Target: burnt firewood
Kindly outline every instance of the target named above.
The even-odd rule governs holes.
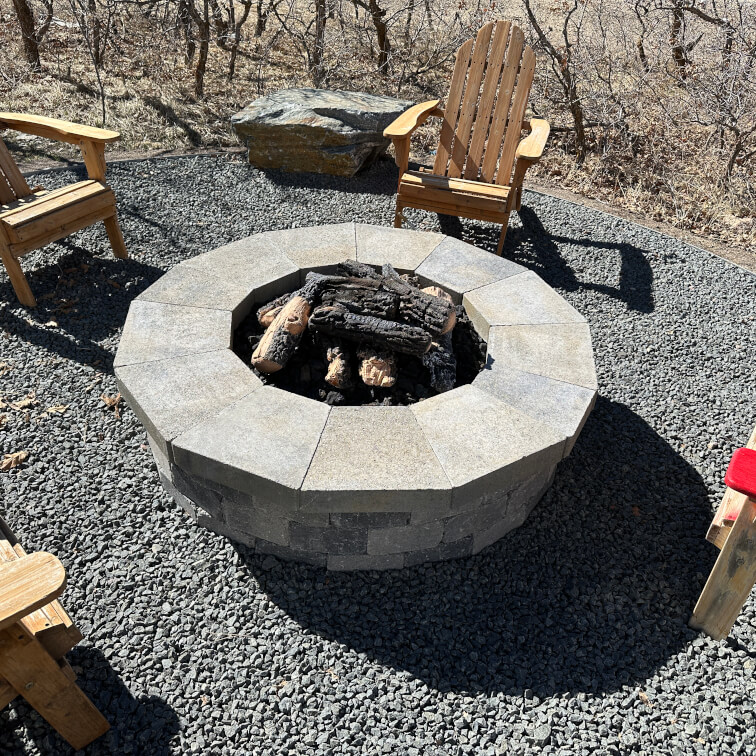
[[[440,287],[436,286],[429,286],[421,289],[421,291],[429,295],[433,296],[438,297],[448,302],[453,305],[453,300],[450,294],[446,291]]]
[[[266,328],[270,325],[282,308],[292,297],[294,293],[290,292],[275,299],[260,307],[257,311],[257,319],[260,325]]]
[[[342,284],[328,284],[322,292],[321,301],[322,305],[341,305],[353,312],[364,315],[368,315],[389,320],[396,320],[399,308],[398,296],[392,292],[384,290],[378,282],[344,278]]]
[[[324,277],[316,273],[314,278],[306,280],[305,285],[291,295],[290,299],[282,306],[267,329],[252,355],[251,365],[262,373],[274,373],[283,368],[294,353],[307,326],[314,302],[320,295]]]
[[[452,335],[450,331],[435,338],[429,350],[422,357],[423,364],[428,370],[430,374],[430,385],[441,393],[451,390],[455,386],[456,380],[457,363],[452,344]]]
[[[404,323],[356,314],[339,305],[327,306],[321,305],[312,312],[309,325],[313,330],[359,342],[367,342],[386,347],[394,351],[420,356],[429,349],[432,336],[421,328]]]
[[[380,274],[364,263],[349,260],[339,264],[338,270],[348,276],[380,282],[382,288],[399,296],[398,320],[423,328],[434,336],[451,331],[456,321],[456,312],[453,304],[445,299],[425,293],[403,279],[391,265],[385,263]]]
[[[361,379],[366,385],[387,388],[394,386],[397,378],[397,368],[396,357],[390,352],[383,350],[379,350],[372,346],[364,345],[357,349],[357,356],[360,362],[358,371]]]
[[[351,372],[351,363],[349,351],[344,343],[339,339],[324,339],[324,345],[326,348],[326,357],[328,364],[328,369],[325,378],[326,382],[338,389],[346,389],[350,388],[352,384]]]
[[[412,286],[404,280],[390,264],[386,263],[382,268],[383,284],[398,294],[400,298],[399,315],[401,320],[415,325],[419,325],[429,331],[434,337],[447,332],[453,328],[456,321],[456,312],[453,304],[439,297],[430,295]]]

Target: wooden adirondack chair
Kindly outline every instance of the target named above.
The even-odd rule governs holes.
[[[17,297],[23,305],[33,307],[36,301],[18,261],[22,255],[62,238],[102,220],[104,224],[115,256],[122,259],[128,256],[116,213],[115,195],[105,182],[106,166],[104,152],[105,144],[121,138],[117,132],[85,126],[46,117],[0,112],[0,130],[7,128],[80,146],[89,179],[49,192],[41,188],[31,189],[11,157],[5,144],[0,138],[0,254]]]
[[[540,159],[551,127],[542,119],[523,120],[535,70],[535,56],[530,46],[524,46],[524,36],[521,29],[507,21],[496,21],[482,26],[475,40],[467,40],[458,51],[445,109],[438,108],[440,100],[424,102],[409,109],[384,130],[384,135],[392,140],[400,173],[394,226],[401,228],[404,208],[409,207],[503,224],[496,254],[501,255],[511,210],[520,210],[523,179],[528,167]],[[432,115],[443,118],[433,171],[408,171],[411,133]],[[531,131],[521,142],[522,130]]]
[[[4,522],[0,518],[0,710],[19,694],[46,719],[73,748],[81,749],[108,730],[108,722],[75,683],[76,675],[63,656],[81,640],[81,634],[56,599],[64,590],[66,577],[63,565],[53,555],[43,552],[27,555]]]
[[[702,630],[716,640],[724,639],[728,635],[752,589],[756,583],[756,427],[745,447],[736,451],[732,458],[725,477],[726,491],[705,538],[721,549],[688,623],[692,628]]]

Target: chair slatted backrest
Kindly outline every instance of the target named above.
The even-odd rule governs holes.
[[[524,46],[524,36],[521,29],[507,21],[489,22],[481,28],[475,40],[467,40],[458,51],[447,101],[433,170],[434,174],[507,185],[511,182],[515,153],[521,134],[521,125],[526,109],[535,69],[535,56],[530,46]]]
[[[28,196],[32,193],[26,181],[14,161],[2,139],[0,139],[0,204],[7,204]]]

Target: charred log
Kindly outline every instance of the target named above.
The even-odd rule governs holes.
[[[350,388],[352,384],[351,369],[351,361],[349,351],[343,342],[338,339],[329,339],[323,341],[326,348],[326,357],[328,364],[328,369],[325,378],[326,382],[338,389],[346,389]]]
[[[421,356],[429,349],[431,342],[431,335],[421,328],[404,323],[379,319],[374,317],[358,315],[339,305],[329,306],[321,305],[314,310],[309,322],[310,329],[357,342],[370,342],[401,353]]]
[[[457,375],[457,362],[453,349],[451,333],[445,333],[435,339],[428,352],[424,354],[422,358],[423,364],[428,370],[430,374],[430,385],[440,393],[451,390],[455,386]]]
[[[280,310],[271,323],[253,353],[251,360],[251,365],[263,373],[273,373],[284,367],[295,351],[308,322],[312,307],[311,302],[297,292]]]

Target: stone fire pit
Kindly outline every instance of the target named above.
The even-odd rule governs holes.
[[[570,451],[595,400],[597,388],[589,330],[584,318],[535,274],[507,260],[443,235],[351,223],[257,234],[177,265],[131,304],[114,364],[120,390],[145,426],[163,485],[199,524],[264,553],[341,570],[396,568],[476,553],[522,523],[548,487],[559,461]],[[300,286],[308,270],[331,272],[346,258],[378,266],[389,261],[399,272],[414,272],[424,285],[440,285],[462,304],[488,346],[487,367],[472,383],[407,407],[332,407],[262,383],[231,350],[233,330],[253,307]]]

